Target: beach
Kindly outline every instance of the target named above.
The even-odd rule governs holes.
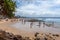
[[[18,29],[11,26],[9,25],[11,25],[18,22],[18,21],[11,22],[10,20],[8,21],[3,20],[0,24],[0,30],[4,30],[4,31],[12,33],[16,35],[18,35],[27,36],[27,35],[32,37],[34,36],[30,35],[30,33],[25,32],[22,30],[18,30]],[[31,32],[31,34],[32,34],[32,33]]]
[[[14,35],[22,35],[24,37],[26,36],[26,37],[34,38],[34,36],[36,32],[39,33],[38,37],[40,37],[39,35],[41,35],[41,38],[42,36],[44,37],[43,35],[47,36],[46,35],[53,36],[52,38],[54,38],[55,40],[60,40],[60,30],[55,28],[52,28],[52,27],[43,27],[43,25],[41,24],[41,27],[40,28],[38,26],[35,25],[38,25],[38,23],[36,22],[34,24],[32,28],[28,27],[31,26],[29,25],[29,22],[26,23],[26,24],[22,24],[21,21],[19,21],[19,19],[10,19],[7,22],[6,20],[2,20],[2,21],[0,21],[0,30],[3,30],[10,33],[13,33]],[[59,35],[59,37],[53,36],[53,34],[58,34]],[[15,21],[11,21],[11,20],[15,20]],[[44,34],[42,35],[42,34]],[[17,21],[18,20],[18,21]],[[55,38],[56,37],[56,38]],[[52,39],[51,40],[52,40]]]

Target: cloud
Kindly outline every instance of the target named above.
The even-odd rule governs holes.
[[[44,16],[48,17],[56,17],[54,16],[59,17],[60,17],[60,13],[59,15],[60,11],[60,0],[17,0],[17,5],[18,7],[16,9],[16,15],[28,16],[32,17],[30,16],[34,17],[38,17],[36,16],[41,17],[43,16],[46,17]],[[49,16],[47,16],[47,15],[48,15]]]

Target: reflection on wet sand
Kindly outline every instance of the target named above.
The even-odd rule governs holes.
[[[38,23],[39,28],[40,28],[42,21],[44,24],[44,21],[42,20],[31,19],[29,20],[24,20],[24,25],[26,22],[30,22],[30,27],[31,29],[33,25],[35,22],[39,22]]]
[[[54,27],[54,22],[48,23],[46,21],[45,25],[49,27]]]
[[[30,28],[32,28],[33,24],[36,22],[38,22],[38,25],[37,25],[40,29],[40,27],[42,23],[44,28],[46,26],[50,27],[54,27],[54,22],[48,23],[43,20],[31,19],[21,19],[20,22],[21,20],[22,24],[26,24],[26,22],[30,22]]]

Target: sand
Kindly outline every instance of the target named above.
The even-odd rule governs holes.
[[[9,21],[4,21],[6,20],[0,21],[0,30],[3,30],[7,32],[14,33],[12,34],[19,35],[25,36],[29,37],[27,36],[33,37],[35,35],[30,35],[34,33],[28,33],[24,31],[16,29],[16,28],[10,26],[10,25],[15,23],[19,21],[17,21],[11,22],[11,18]]]
[[[10,19],[7,21],[4,20],[0,21],[0,30],[4,30],[4,31],[12,33],[16,35],[22,35],[24,38],[24,36],[34,38],[34,34],[36,33],[33,32],[29,32],[22,30],[17,29],[14,27],[13,27],[9,25],[19,22],[20,21],[16,21],[12,22],[10,21],[14,19]],[[48,33],[39,32],[40,34],[44,34],[53,35]],[[56,40],[60,40],[60,36],[55,38],[56,37],[52,37],[56,39]],[[59,33],[58,35],[60,35]]]

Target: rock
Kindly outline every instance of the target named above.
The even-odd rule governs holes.
[[[48,40],[45,36],[44,40]]]
[[[14,37],[13,36],[13,40],[18,40],[18,38]]]
[[[29,37],[25,37],[24,40],[31,40]]]
[[[0,40],[7,40],[2,37],[0,37]]]
[[[40,38],[36,38],[33,40],[40,40]]]
[[[53,36],[59,37],[59,35],[57,34],[53,34]]]
[[[35,35],[36,38],[39,33],[37,32],[36,32]]]
[[[19,40],[23,40],[22,36],[20,35],[15,35],[15,37]]]
[[[54,36],[57,37],[55,36],[59,37],[59,35],[57,34],[52,34],[54,35],[50,34],[42,34],[44,33],[41,34],[37,32],[36,32],[34,36],[36,37],[32,38],[28,37],[23,37],[20,35],[15,35],[12,33],[11,33],[4,31],[0,30],[0,40],[33,40],[31,39],[36,40],[55,40]]]

